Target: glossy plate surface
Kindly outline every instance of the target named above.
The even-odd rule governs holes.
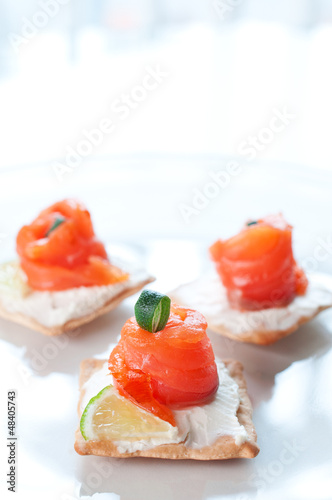
[[[123,324],[132,313],[136,297],[127,300],[117,309],[72,333],[51,339],[0,319],[1,429],[1,498],[11,498],[4,482],[8,467],[6,401],[8,391],[17,390],[17,498],[72,500],[82,498],[118,500],[214,500],[221,499],[248,500],[252,498],[330,499],[332,489],[332,397],[332,310],[328,310],[290,336],[268,347],[237,343],[209,332],[217,357],[238,359],[244,364],[249,393],[254,407],[254,419],[261,451],[256,459],[213,462],[170,461],[147,459],[108,459],[78,456],[73,449],[74,433],[77,426],[78,377],[80,360],[89,357],[109,357],[108,346],[116,341]],[[0,230],[0,253],[2,261],[14,256],[14,237],[20,226],[29,221],[40,209],[56,200],[71,195],[84,201],[92,213],[98,235],[109,243],[109,251],[141,260],[159,280],[150,287],[165,292],[200,275],[209,265],[205,248],[218,237],[226,237],[237,231],[245,219],[281,210],[294,227],[294,246],[299,262],[308,269],[332,274],[331,174],[287,165],[244,165],[240,174],[219,190],[207,185],[211,180],[210,171],[218,172],[224,168],[228,161],[215,158],[148,158],[144,159],[116,159],[84,165],[60,184],[50,169],[43,167],[1,173]],[[183,204],[192,206],[196,195],[196,213],[187,222],[183,215]],[[210,198],[198,200],[199,193],[216,193]]]

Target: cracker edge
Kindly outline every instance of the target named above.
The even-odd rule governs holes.
[[[74,447],[77,453],[81,455],[93,455],[109,457],[127,458],[134,457],[145,457],[171,459],[217,460],[235,458],[254,458],[259,452],[256,433],[252,420],[252,406],[247,393],[247,388],[243,373],[243,368],[240,362],[233,360],[223,360],[232,378],[238,383],[241,400],[237,414],[238,420],[245,428],[249,436],[249,440],[240,445],[236,445],[235,440],[230,436],[222,436],[217,439],[213,445],[204,447],[200,449],[187,448],[183,443],[174,444],[160,445],[150,449],[128,453],[120,453],[115,445],[110,441],[85,441],[78,426],[75,435],[75,442]],[[85,392],[83,387],[85,383],[91,376],[91,375],[102,367],[106,360],[102,360],[90,358],[82,361],[80,369],[80,376],[79,380],[80,394],[78,406],[78,411],[79,419],[81,416],[81,405]]]
[[[47,327],[41,324],[35,319],[21,313],[12,313],[8,311],[2,306],[0,300],[0,318],[6,319],[48,336],[55,336],[60,335],[68,331],[73,330],[84,324],[91,322],[96,318],[116,308],[123,300],[139,291],[145,286],[155,280],[155,277],[150,276],[144,280],[140,281],[137,285],[129,287],[107,301],[104,305],[87,315],[67,321],[65,324],[52,327]]]
[[[303,316],[289,328],[285,330],[253,330],[240,334],[235,334],[225,327],[221,325],[217,325],[210,323],[208,325],[209,329],[217,333],[236,341],[256,344],[261,345],[270,345],[283,338],[286,337],[295,331],[302,325],[310,321],[321,312],[332,307],[332,305],[320,306],[314,313],[308,316]]]
[[[298,329],[301,325],[310,321],[324,310],[332,307],[332,304],[328,305],[320,306],[315,312],[310,315],[304,315],[299,318],[297,322],[292,325],[287,329],[269,330],[250,330],[246,332],[238,334],[223,325],[219,325],[209,321],[208,317],[206,317],[209,329],[214,332],[236,341],[256,344],[261,345],[269,345],[289,335]],[[187,307],[191,307],[189,303],[180,299],[178,292],[184,287],[195,283],[197,280],[181,285],[169,293],[171,300],[179,304]]]

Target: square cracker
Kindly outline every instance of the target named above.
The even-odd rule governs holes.
[[[200,449],[187,448],[184,443],[161,445],[146,450],[129,453],[120,453],[115,445],[110,441],[99,441],[95,440],[85,441],[78,426],[75,436],[75,450],[81,455],[94,455],[110,457],[120,457],[124,458],[133,457],[148,457],[170,459],[214,460],[236,458],[253,458],[259,453],[259,448],[256,442],[257,438],[254,426],[252,420],[252,407],[247,392],[246,383],[243,374],[243,368],[240,362],[233,360],[223,360],[231,376],[238,384],[241,401],[238,409],[237,416],[240,424],[242,424],[247,432],[249,440],[238,446],[232,436],[220,436],[213,445],[204,447]],[[81,406],[82,400],[85,394],[84,385],[94,372],[98,371],[106,361],[91,358],[84,360],[81,364],[80,378],[79,382],[80,386],[80,397],[78,407],[79,419],[82,413]]]
[[[1,304],[1,299],[0,302],[0,317],[4,318],[33,330],[49,336],[56,336],[77,328],[84,324],[91,322],[96,318],[114,309],[126,298],[138,292],[146,285],[154,281],[155,278],[147,275],[146,278],[134,284],[128,284],[128,286],[97,309],[89,314],[82,316],[78,318],[72,319],[61,325],[50,327],[43,325],[33,318],[21,313],[11,312],[7,311]]]
[[[254,311],[242,311],[231,308],[228,302],[226,290],[216,272],[207,274],[192,282],[181,285],[168,294],[175,303],[198,310],[205,316],[210,330],[237,341],[266,345],[273,343],[297,330],[301,325],[309,321],[322,311],[332,306],[332,276],[316,273],[309,276],[309,285],[305,296],[298,296],[288,305],[284,307],[265,309]]]

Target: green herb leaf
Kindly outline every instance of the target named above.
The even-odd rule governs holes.
[[[67,220],[65,218],[61,216],[57,216],[49,230],[47,231],[46,236],[47,237],[49,236],[51,232],[52,232],[60,225]]]
[[[170,312],[171,301],[169,297],[154,291],[144,290],[141,294],[135,305],[135,315],[138,325],[142,328],[152,333],[159,331],[164,329],[169,318]]]
[[[250,226],[258,224],[258,221],[251,221],[247,223],[247,226]]]

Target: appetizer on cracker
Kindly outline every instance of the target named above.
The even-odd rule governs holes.
[[[279,214],[248,222],[240,233],[226,240],[219,240],[210,247],[210,255],[215,264],[216,272],[207,275],[191,283],[183,285],[171,293],[172,298],[181,304],[199,308],[204,313],[212,330],[236,340],[262,344],[270,344],[296,330],[301,324],[310,320],[321,311],[332,306],[332,279],[328,276],[316,274],[307,278],[304,272],[295,261],[292,248],[292,228],[281,215]]]
[[[17,246],[18,260],[0,265],[0,316],[21,324],[48,335],[56,335],[77,327],[114,308],[126,297],[140,290],[146,284],[153,280],[143,269],[131,268],[125,262],[115,263],[107,254],[104,244],[96,237],[89,212],[80,202],[70,199],[56,203],[42,211],[32,223],[22,227],[17,236]]]
[[[252,412],[240,363],[232,360],[216,361],[210,341],[206,334],[207,322],[199,312],[172,304],[167,296],[151,291],[143,291],[135,307],[135,316],[126,322],[121,332],[121,339],[113,349],[108,360],[87,359],[81,363],[80,387],[81,393],[79,406],[80,426],[76,433],[75,450],[82,455],[96,455],[116,457],[134,457],[139,456],[161,458],[210,460],[245,457],[253,458],[259,451],[256,441],[256,434],[251,418]]]

